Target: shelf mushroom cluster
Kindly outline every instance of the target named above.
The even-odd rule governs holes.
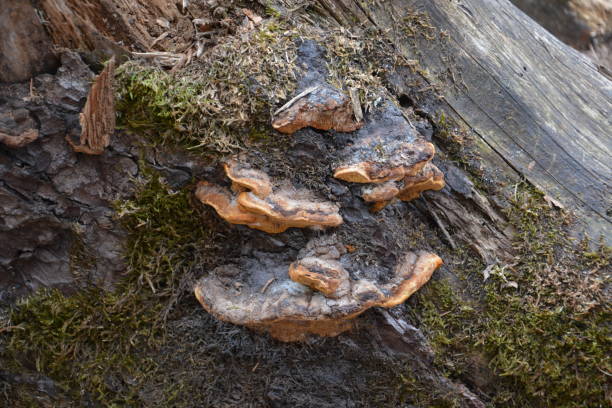
[[[353,327],[355,317],[372,307],[393,307],[403,302],[430,279],[432,274],[443,262],[437,255],[422,251],[405,253],[398,257],[394,267],[362,265],[333,234],[311,239],[292,262],[287,255],[253,252],[250,257],[239,258],[236,264],[219,266],[195,285],[196,297],[207,311],[222,320],[269,332],[271,336],[283,341],[299,341],[311,334],[335,336]],[[396,106],[389,103],[369,115],[368,122],[364,124],[360,107],[354,98],[349,98],[331,86],[324,84],[306,89],[274,113],[272,125],[278,131],[289,134],[308,126],[323,130],[353,132],[352,141],[340,153],[332,176],[343,181],[363,184],[361,195],[364,200],[373,204],[372,211],[380,210],[392,200],[413,200],[424,190],[444,188],[444,175],[431,161],[435,153],[434,145],[420,137]],[[311,192],[294,188],[286,182],[275,184],[265,172],[252,168],[243,160],[233,158],[224,164],[225,174],[231,182],[231,189],[205,180],[198,184],[196,196],[202,203],[212,206],[221,217],[230,223],[243,225],[269,233],[280,233],[291,227],[323,229],[342,225],[343,220],[335,203],[315,198]]]
[[[373,203],[372,211],[377,211],[383,208],[395,198],[405,201],[409,201],[419,197],[420,193],[426,190],[441,190],[444,186],[444,175],[431,161],[435,153],[434,145],[416,136],[416,131],[409,124],[397,108],[389,104],[355,134],[355,142],[342,151],[342,162],[334,169],[334,177],[349,182],[366,184],[362,191],[362,197],[366,202]]]
[[[226,265],[218,268],[197,283],[195,289],[196,297],[207,311],[222,320],[260,330],[269,332],[272,337],[282,341],[300,341],[310,334],[325,336],[335,336],[353,327],[355,318],[371,307],[392,307],[401,303],[428,281],[432,274],[443,262],[438,256],[427,252],[408,252],[401,257],[385,284],[369,279],[352,279],[345,267],[351,267],[350,259],[346,256],[346,248],[332,235],[312,239],[299,255],[299,259],[289,265],[270,268],[253,260],[239,266]]]
[[[292,227],[302,228],[309,227],[322,228],[339,226],[343,222],[338,206],[333,203],[313,198],[309,191],[296,189],[291,187],[275,188],[267,174],[259,170],[254,169],[234,158],[224,164],[225,173],[232,183],[232,189],[205,181],[199,181],[195,194],[202,203],[213,207],[222,218],[233,224],[240,224],[269,233],[280,233]]]

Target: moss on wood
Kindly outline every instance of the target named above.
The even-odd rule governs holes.
[[[205,222],[196,207],[192,206],[190,189],[172,190],[158,174],[142,168],[146,176],[133,199],[117,204],[118,216],[130,235],[126,251],[127,268],[126,275],[115,290],[107,292],[93,286],[72,296],[66,296],[55,290],[43,290],[18,303],[10,313],[10,325],[19,327],[13,330],[4,360],[11,363],[12,367],[41,372],[59,382],[76,401],[98,400],[109,406],[143,405],[139,395],[143,383],[159,369],[155,361],[147,357],[147,350],[154,350],[163,343],[166,317],[180,297],[184,296],[194,278],[193,267],[205,265],[215,256],[215,221]]]
[[[517,187],[512,206],[507,213],[510,222],[518,231],[515,238],[516,260],[508,264],[499,264],[488,269],[489,277],[477,290],[472,289],[467,293],[458,293],[456,285],[447,280],[434,281],[417,294],[414,301],[417,320],[421,322],[437,352],[438,363],[451,378],[464,378],[470,369],[471,356],[483,353],[488,357],[489,366],[498,377],[498,383],[493,385],[492,405],[502,407],[562,407],[607,406],[609,396],[607,378],[612,368],[609,352],[611,345],[609,322],[611,309],[604,296],[605,285],[609,283],[610,249],[602,246],[594,252],[586,245],[578,246],[564,231],[567,215],[550,207],[541,193],[525,184]],[[471,276],[472,283],[487,268],[478,261],[469,261],[470,255],[466,253],[464,266],[455,272],[461,277]]]

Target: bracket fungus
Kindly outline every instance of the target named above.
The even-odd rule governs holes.
[[[300,252],[298,260],[290,264],[268,265],[269,260],[259,259],[242,260],[240,265],[226,265],[217,268],[195,285],[196,297],[207,311],[222,320],[269,332],[271,336],[282,341],[301,341],[311,334],[326,336],[335,336],[353,327],[355,318],[369,308],[378,306],[388,308],[400,304],[428,281],[432,274],[443,262],[438,256],[427,252],[409,252],[404,254],[382,282],[374,278],[356,276],[366,274],[367,269],[354,262],[334,235],[312,239],[305,249]],[[351,275],[346,268],[354,269]]]
[[[433,157],[435,153],[434,145],[421,138],[416,136],[416,131],[406,120],[398,109],[389,102],[385,107],[379,111],[375,112],[365,126],[358,130],[354,135],[354,142],[341,151],[341,161],[334,171],[334,177],[348,182],[365,183],[380,183],[391,180],[400,180],[407,176],[416,175]]]
[[[232,182],[233,193],[227,188],[205,181],[199,182],[195,194],[201,202],[214,208],[220,217],[231,223],[243,225],[269,233],[280,233],[292,227],[300,228],[313,227],[318,228],[335,227],[341,225],[343,220],[339,213],[339,207],[334,203],[314,198],[309,191],[288,186],[274,188],[268,176],[263,172],[242,164],[237,159],[232,159],[224,164],[225,173]]]
[[[418,136],[416,131],[395,106],[388,103],[384,109],[374,115],[371,121],[355,133],[355,142],[343,150],[341,163],[334,169],[334,177],[343,181],[368,184],[363,191],[362,197],[367,202],[375,203],[371,210],[377,211],[383,208],[389,202],[396,197],[404,201],[409,201],[418,197],[424,190],[441,190],[444,186],[444,175],[431,161],[435,153],[435,146]]]
[[[19,135],[15,136],[0,132],[0,142],[11,148],[19,148],[27,145],[38,139],[39,135],[39,131],[36,129],[30,129],[23,132]]]
[[[431,163],[427,163],[415,176],[407,176],[399,181],[389,181],[379,184],[375,184],[369,185],[363,189],[362,197],[366,202],[373,203],[372,211],[379,211],[395,198],[404,201],[410,201],[418,198],[423,191],[430,190],[440,190],[445,187],[444,175],[436,166]]]
[[[291,134],[302,128],[311,127],[321,130],[334,130],[342,132],[352,132],[363,126],[360,120],[354,118],[360,114],[356,114],[354,105],[349,97],[327,84],[321,84],[309,88],[300,93],[276,111],[273,116],[272,126],[281,133]]]

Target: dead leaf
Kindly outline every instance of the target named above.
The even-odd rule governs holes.
[[[503,285],[506,287],[515,288],[513,289],[518,289],[518,283],[514,281],[508,281]]]
[[[492,265],[488,265],[483,271],[483,281],[485,281],[485,283],[490,276],[492,270],[495,265],[496,264],[490,264]]]

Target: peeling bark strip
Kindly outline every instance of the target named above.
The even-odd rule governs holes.
[[[39,134],[38,130],[34,129],[30,129],[17,136],[13,136],[0,132],[0,142],[4,144],[9,147],[15,148],[19,148],[25,146],[39,138]]]
[[[66,139],[75,152],[97,155],[102,154],[105,148],[109,145],[111,136],[115,128],[115,116],[114,93],[113,85],[115,69],[115,59],[113,56],[109,61],[106,67],[95,80],[90,92],[85,106],[79,118],[82,129],[80,139],[80,145],[76,145],[67,135]]]

